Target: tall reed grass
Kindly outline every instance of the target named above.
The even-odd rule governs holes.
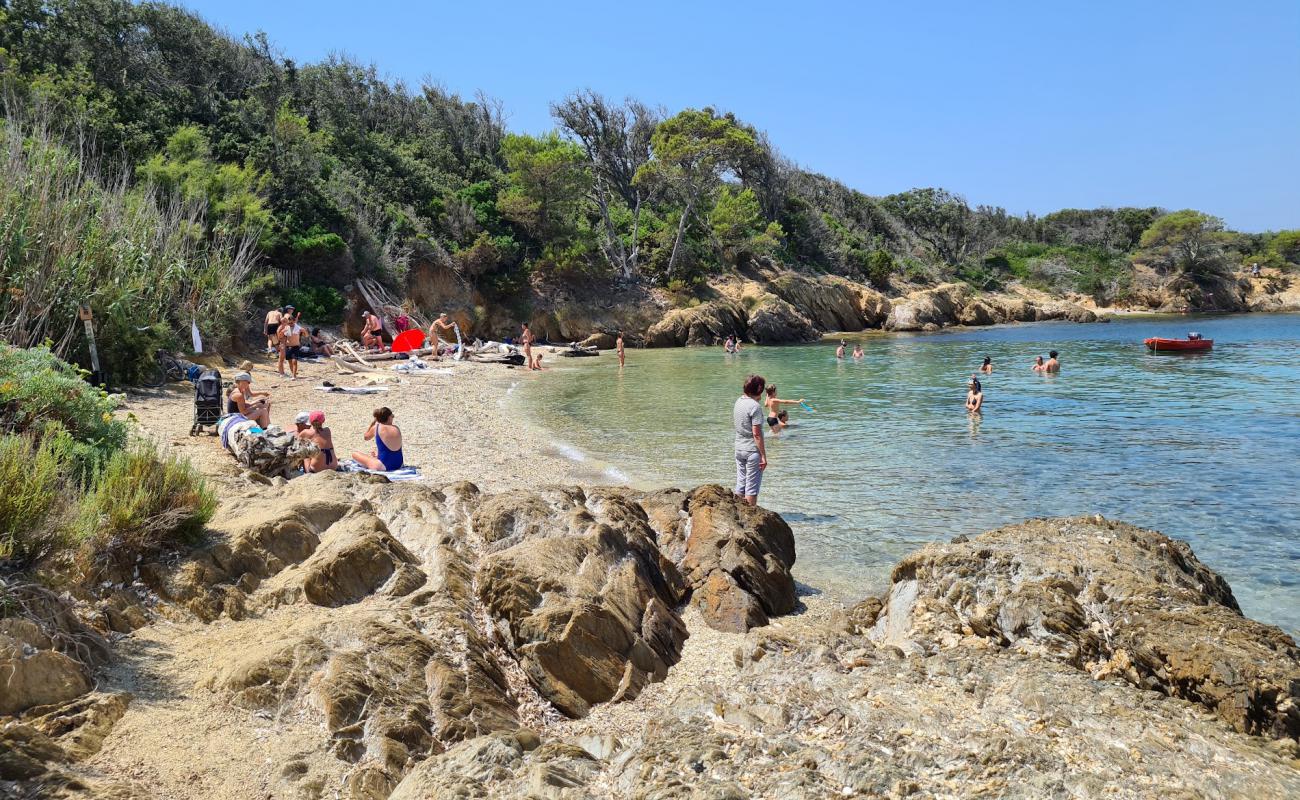
[[[87,364],[87,341],[77,315],[79,304],[88,304],[94,312],[97,338],[103,367],[121,383],[137,379],[158,348],[178,348],[189,341],[191,320],[195,320],[206,339],[225,340],[242,324],[254,283],[250,280],[257,261],[254,238],[207,234],[204,205],[165,195],[148,186],[133,186],[128,171],[112,168],[83,141],[56,128],[40,108],[15,108],[10,104],[0,125],[0,339],[23,348],[47,342],[58,357]]]

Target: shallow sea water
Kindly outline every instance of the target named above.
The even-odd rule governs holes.
[[[651,486],[733,483],[731,408],[746,375],[756,373],[777,384],[781,398],[807,398],[815,413],[792,407],[793,428],[768,440],[770,461],[759,503],[784,515],[797,533],[799,580],[848,599],[884,589],[893,563],[922,544],[1037,517],[1099,513],[1189,540],[1199,557],[1229,580],[1246,614],[1297,633],[1300,626],[1300,314],[1117,319],[1107,324],[1044,323],[914,334],[864,334],[845,337],[864,344],[863,361],[834,359],[834,343],[781,347],[748,347],[732,357],[715,348],[629,351],[628,367],[620,373],[612,353],[589,359],[548,358],[549,371],[525,376],[509,403],[548,431],[560,451],[603,466],[612,481]],[[1191,328],[1216,341],[1210,354],[1152,354],[1141,343],[1147,336],[1181,337]],[[981,377],[986,398],[984,415],[973,419],[964,410],[965,382],[988,354],[996,371]],[[1049,377],[1030,371],[1035,355],[1060,350],[1063,373]]]

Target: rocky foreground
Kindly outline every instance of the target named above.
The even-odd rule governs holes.
[[[1035,521],[923,549],[896,566],[888,594],[830,614],[809,614],[791,577],[796,537],[777,514],[737,505],[722,487],[660,492],[565,488],[487,496],[468,483],[437,489],[350,476],[318,475],[269,489],[259,485],[222,506],[202,549],[163,561],[123,566],[98,597],[69,602],[32,586],[0,622],[0,795],[23,797],[543,798],[1110,797],[1300,797],[1300,650],[1284,632],[1241,616],[1229,587],[1179,541],[1099,517]]]

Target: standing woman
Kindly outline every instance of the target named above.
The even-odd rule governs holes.
[[[625,367],[625,349],[623,332],[619,331],[616,341],[616,349],[620,368]]]
[[[523,323],[520,341],[523,347],[527,369],[532,370],[540,369],[535,362],[532,352],[532,345],[535,339],[527,323]]]
[[[763,473],[767,465],[762,425],[764,420],[763,410],[759,400],[765,389],[765,381],[761,376],[750,375],[744,383],[742,396],[738,398],[733,407],[734,449],[736,464],[736,481],[735,494],[751,505],[756,505]]]
[[[403,465],[402,436],[400,429],[393,423],[393,412],[387,407],[381,407],[373,412],[374,418],[363,438],[375,441],[376,449],[373,453],[354,452],[351,457],[368,469],[387,472],[401,469]]]

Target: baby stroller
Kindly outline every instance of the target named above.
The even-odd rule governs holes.
[[[219,370],[209,368],[201,370],[194,380],[195,391],[193,423],[190,432],[191,436],[199,434],[205,426],[213,427],[211,435],[217,435],[217,426],[222,413],[222,380]]]

